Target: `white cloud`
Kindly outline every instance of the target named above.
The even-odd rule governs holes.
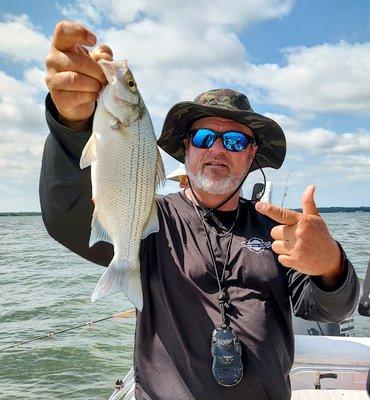
[[[162,24],[169,24],[176,26],[188,27],[186,33],[195,29],[201,29],[205,26],[227,26],[239,29],[244,28],[252,23],[282,17],[290,12],[295,0],[237,0],[233,2],[232,7],[226,2],[221,0],[204,0],[200,2],[196,0],[185,1],[175,0],[126,0],[123,4],[122,0],[77,0],[66,5],[59,5],[62,12],[66,17],[83,18],[99,25],[104,18],[114,24],[127,24],[139,19],[143,15]]]
[[[169,0],[134,0],[125,2],[96,0],[78,1],[69,4],[76,14],[99,24],[108,18],[114,26],[106,30],[97,31],[100,42],[108,43],[113,49],[116,59],[127,58],[133,65],[139,84],[150,105],[155,104],[155,115],[160,116],[174,101],[191,98],[203,91],[220,85],[238,88],[270,103],[287,107],[292,110],[308,113],[336,112],[349,113],[353,112],[370,114],[370,43],[356,44],[345,43],[318,45],[310,48],[305,46],[283,49],[287,65],[268,64],[254,65],[249,60],[239,32],[255,22],[281,17],[288,14],[292,8],[294,1],[265,0],[235,1],[232,8],[223,1],[206,0],[201,2],[190,0],[186,2]]]
[[[45,82],[45,78],[46,72],[44,69],[41,69],[36,67],[32,67],[24,71],[24,82],[32,88],[36,90],[36,92],[46,92],[47,90]]]
[[[17,16],[9,14],[4,14],[4,22],[0,22],[0,53],[15,61],[21,61],[30,62],[35,61],[41,63],[43,62],[50,46],[50,40],[36,29],[30,20],[28,15],[24,14]]]
[[[366,133],[347,133],[341,134],[322,128],[312,128],[314,129],[296,131],[292,130],[286,130],[287,141],[291,149],[303,149],[308,151],[313,154],[340,154],[357,153],[370,152],[370,132]]]
[[[312,111],[317,113],[334,112],[352,113],[353,112],[369,114],[370,106],[370,43],[352,44],[342,42],[336,45],[324,44],[311,47],[299,47],[286,49],[285,53],[287,65],[281,67],[275,64],[249,65],[249,72],[246,83],[249,83],[265,90],[268,100],[273,103],[284,106],[297,111]]]
[[[39,132],[45,127],[44,118],[44,108],[40,96],[44,90],[40,82],[40,70],[33,68],[25,72],[25,81],[18,80],[0,71],[0,119],[1,123],[0,130],[1,135],[0,142],[3,133],[10,131],[16,130],[28,132]]]
[[[46,136],[13,130],[12,132],[0,132],[0,191],[1,195],[0,202],[0,211],[22,211],[39,210],[38,189],[39,175],[43,146]]]
[[[10,193],[17,185],[19,193],[27,188],[36,193],[43,146],[47,130],[44,113],[43,99],[44,95],[43,72],[39,69],[34,67],[24,71],[24,81],[18,80],[0,71],[0,183],[5,193]]]
[[[369,186],[370,178],[370,156],[362,154],[358,155],[331,155],[327,156],[324,162],[324,166],[328,168],[343,180],[348,182],[361,181],[365,182],[367,188]]]
[[[0,159],[0,179],[3,184],[9,183],[9,181],[29,179],[36,179],[40,170],[42,150],[45,139],[44,135],[30,134],[18,131],[13,131],[11,132],[1,134]]]
[[[232,7],[220,0],[189,1],[159,0],[155,1],[143,0],[127,0],[123,5],[121,1],[83,0],[67,3],[63,10],[66,16],[72,18],[77,17],[98,25],[108,20],[113,26],[105,30],[95,28],[100,43],[108,43],[112,48],[116,59],[128,59],[132,67],[140,89],[153,117],[162,119],[171,105],[180,100],[190,100],[201,92],[219,86],[239,86],[240,78],[245,74],[247,54],[244,46],[236,32],[243,30],[251,24],[259,21],[281,17],[289,13],[293,5],[293,0],[264,0],[234,1]]]
[[[219,82],[226,74],[230,74],[228,70],[236,71],[244,66],[245,51],[243,46],[235,34],[219,29],[205,30],[202,37],[197,37],[197,33],[190,30],[186,36],[177,27],[159,25],[147,19],[130,25],[125,29],[112,28],[101,34],[102,42],[109,43],[113,50],[116,59],[127,58],[131,65],[139,87],[153,117],[162,118],[171,105],[180,100],[187,100],[192,99],[201,92],[219,86]],[[225,59],[225,54],[229,55]]]

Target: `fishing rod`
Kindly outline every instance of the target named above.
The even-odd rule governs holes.
[[[281,207],[283,207],[285,199],[287,196],[287,192],[289,187],[288,184],[289,177],[292,171],[293,170],[289,170],[289,172],[287,176],[284,189],[284,194],[283,192]]]
[[[50,333],[25,341],[19,342],[15,344],[0,348],[0,352],[13,348],[25,345],[26,344],[45,339],[52,338],[57,335],[74,330],[78,329],[82,327],[91,326],[97,323],[111,319],[120,319],[129,318],[135,316],[135,309],[131,309],[106,317],[97,320],[91,321],[75,326],[61,330],[53,332],[48,332]]]

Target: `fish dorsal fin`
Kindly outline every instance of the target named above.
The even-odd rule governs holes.
[[[161,155],[157,147],[157,153],[156,172],[156,177],[155,182],[156,190],[159,188],[164,186],[166,182],[166,178],[165,173],[163,162]]]
[[[96,151],[97,139],[95,133],[93,132],[90,137],[83,150],[80,160],[80,168],[83,169],[87,167],[91,166],[92,162],[96,161]]]

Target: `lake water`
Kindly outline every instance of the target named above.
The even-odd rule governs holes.
[[[40,216],[24,217],[0,217],[0,348],[15,343],[112,315],[132,307],[120,293],[92,304],[90,298],[92,291],[101,275],[103,268],[82,259],[65,249],[48,236]],[[101,400],[109,397],[115,379],[122,378],[131,367],[135,320],[130,318],[121,320],[109,320],[68,332],[50,339],[37,341],[30,344],[0,353],[0,399],[78,399]],[[370,254],[370,213],[335,213],[323,215],[335,237],[343,246],[363,282]],[[370,320],[355,314],[356,336],[370,336]]]

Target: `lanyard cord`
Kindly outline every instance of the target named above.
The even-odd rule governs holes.
[[[221,313],[222,323],[222,327],[225,328],[229,326],[229,322],[226,314],[225,309],[229,308],[230,302],[227,295],[226,289],[224,286],[225,271],[230,259],[231,246],[234,233],[234,227],[239,215],[239,203],[238,205],[237,214],[231,228],[227,233],[231,232],[230,238],[228,242],[226,256],[222,271],[221,279],[218,272],[217,265],[213,249],[212,247],[208,229],[213,232],[215,232],[206,224],[204,219],[199,212],[194,202],[192,202],[195,210],[198,216],[202,223],[206,236],[206,240],[208,249],[211,255],[213,265],[215,273],[215,277],[217,281],[219,289],[218,301],[218,305]]]

